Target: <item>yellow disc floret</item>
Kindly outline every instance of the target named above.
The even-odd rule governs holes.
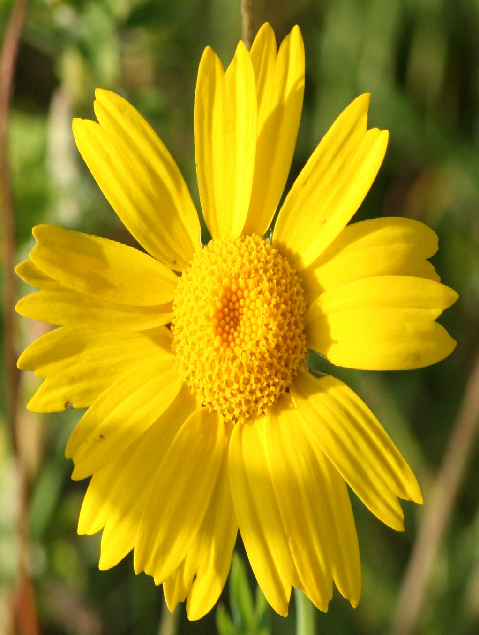
[[[256,236],[242,236],[234,242],[215,240],[197,252],[191,264],[179,281],[174,302],[173,339],[179,367],[189,385],[209,408],[217,410],[226,420],[241,421],[252,415],[264,414],[269,407],[288,388],[307,352],[304,326],[305,300],[300,282],[288,261],[266,241]]]

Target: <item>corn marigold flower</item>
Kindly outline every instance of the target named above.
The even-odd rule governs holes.
[[[78,149],[109,203],[146,253],[104,238],[45,225],[33,228],[37,244],[16,272],[39,291],[19,300],[19,314],[59,326],[33,343],[19,358],[19,368],[32,370],[45,381],[27,405],[33,412],[60,411],[70,406],[87,409],[69,439],[66,455],[74,460],[73,479],[92,477],[81,509],[78,532],[90,535],[103,529],[99,567],[108,570],[134,549],[134,571],[148,573],[163,587],[169,609],[186,599],[189,619],[198,619],[214,606],[226,581],[239,528],[254,574],[269,603],[281,615],[287,614],[292,586],[302,589],[320,610],[327,610],[334,584],[355,607],[360,597],[360,552],[346,483],[377,518],[396,530],[403,530],[403,513],[397,497],[422,503],[421,489],[410,468],[369,408],[345,384],[329,375],[317,377],[307,369],[307,351],[313,349],[338,366],[372,370],[420,368],[449,356],[456,343],[435,320],[458,296],[442,283],[428,260],[437,250],[437,235],[422,223],[403,218],[380,218],[347,225],[367,193],[383,161],[389,133],[367,127],[368,94],[358,97],[335,121],[296,180],[281,207],[270,240],[263,237],[272,223],[290,168],[302,107],[304,80],[304,50],[299,28],[295,27],[278,48],[271,26],[264,24],[249,52],[241,41],[226,72],[210,47],[205,50],[199,67],[195,103],[196,162],[202,213],[213,240],[202,246],[198,215],[179,169],[154,131],[130,104],[114,93],[98,89],[94,106],[98,122],[75,119],[73,129]]]

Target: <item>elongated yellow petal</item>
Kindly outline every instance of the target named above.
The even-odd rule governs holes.
[[[25,370],[33,370],[36,375],[46,379],[26,407],[35,412],[53,412],[63,410],[67,407],[83,408],[90,406],[97,397],[122,375],[128,372],[132,365],[146,361],[153,356],[172,357],[171,342],[171,332],[165,327],[139,332],[92,332],[79,328],[70,328],[62,327],[44,335],[33,343],[23,352],[18,361],[18,368]]]
[[[187,555],[175,570],[163,583],[164,597],[169,610],[173,612],[178,603],[185,600],[191,588],[195,574],[195,568],[196,562],[192,558],[188,557],[189,551]]]
[[[244,44],[240,41],[231,64],[225,73],[217,55],[208,46],[204,51],[198,72],[195,99],[195,141],[197,173],[203,216],[213,238],[236,239],[243,230],[250,200],[255,160],[257,107],[254,72],[249,54]]]
[[[40,321],[61,326],[76,327],[100,331],[131,331],[149,329],[166,324],[171,321],[173,316],[171,303],[154,307],[135,307],[102,301],[74,291],[66,290],[42,291],[30,294],[21,299],[16,306],[16,311],[21,315]]]
[[[287,616],[293,578],[293,562],[271,480],[265,447],[262,434],[263,420],[251,418],[235,426],[230,445],[229,464],[231,491],[241,534],[249,560],[257,581],[268,601],[277,613]]]
[[[265,444],[272,481],[282,521],[294,562],[308,596],[319,609],[326,612],[333,593],[332,567],[330,561],[330,535],[333,529],[325,524],[324,520],[328,519],[325,510],[327,500],[319,476],[318,466],[309,441],[302,427],[302,421],[298,412],[289,405],[290,399],[283,397],[271,408],[265,418]]]
[[[332,578],[339,590],[355,606],[359,603],[361,586],[359,548],[350,500],[344,480],[325,455],[304,423],[289,396],[283,396],[271,410],[265,424],[265,439],[273,484],[295,563],[308,596],[321,610],[326,611],[332,595]]]
[[[145,433],[124,452],[113,461],[114,467],[113,473],[109,465],[94,475],[91,482],[97,488],[102,489],[101,479],[109,481],[109,489],[105,502],[108,512],[105,517],[105,527],[102,537],[99,567],[104,570],[113,567],[134,547],[142,516],[149,497],[151,488],[161,469],[162,464],[176,435],[185,421],[200,407],[197,399],[184,383],[177,396],[166,410]],[[103,478],[99,476],[104,472],[111,470]],[[94,480],[98,477],[99,481]]]
[[[230,422],[226,427],[224,454],[216,486],[202,524],[189,548],[185,558],[171,576],[163,582],[165,601],[172,612],[178,603],[185,600],[188,594],[187,612],[190,620],[200,619],[213,607],[222,591],[230,568],[233,550],[238,530],[231,495],[228,470],[228,455],[229,443],[233,427]],[[156,583],[162,582],[158,577]]]
[[[394,370],[420,368],[440,361],[452,352],[456,344],[443,327],[435,322],[444,309],[453,304],[458,297],[455,291],[430,279],[402,276],[381,276],[360,279],[325,292],[311,305],[306,314],[308,347],[324,355],[335,365],[372,370]]]
[[[64,287],[43,272],[29,259],[18,264],[15,268],[15,273],[28,284],[38,289],[49,291],[58,291],[64,289]]]
[[[375,129],[367,130],[367,112],[371,95],[365,94],[354,100],[338,118],[313,153],[293,185],[279,213],[273,236],[274,245],[282,249],[297,270],[307,267],[325,250],[344,228],[359,207],[371,186],[382,163],[388,142],[388,132]]]
[[[135,306],[155,306],[172,301],[177,284],[178,278],[172,271],[146,254],[138,250],[114,241],[49,225],[39,225],[32,230],[37,244],[30,254],[31,260],[45,273],[66,287],[100,300]]]
[[[349,493],[344,479],[317,444],[312,442],[311,446],[315,452],[319,467],[318,473],[322,482],[322,487],[328,499],[325,515],[329,515],[329,520],[324,520],[331,528],[330,542],[333,578],[341,594],[348,599],[354,608],[358,605],[361,593],[361,575],[359,546]]]
[[[438,240],[435,232],[422,223],[411,219],[388,217],[362,221],[347,226],[315,262],[301,272],[308,301],[312,303],[317,296],[327,290],[364,277],[395,275],[421,277],[441,281],[431,263],[426,260],[437,252]]]
[[[72,478],[83,479],[102,468],[129,446],[134,441],[141,436],[168,407],[178,393],[183,381],[177,372],[173,361],[155,358],[137,365],[128,373],[122,376],[107,389],[91,406],[74,429],[67,444],[66,453],[67,458],[74,458],[75,468]]]
[[[277,54],[276,41],[272,28],[266,23],[261,28],[256,37],[251,50],[251,58],[255,72],[258,107],[258,124],[254,179],[247,219],[243,232],[247,234],[263,235],[269,227],[284,189],[290,168],[299,127],[304,91],[304,76],[305,70],[304,47],[299,27],[295,26],[289,35],[283,41]]]
[[[195,208],[180,172],[167,149],[150,126],[126,100],[111,92],[99,89],[96,92],[95,112],[99,122],[75,119],[73,123],[73,132],[78,149],[103,193],[129,231],[148,252],[170,269],[183,270],[191,260],[194,253],[200,246],[200,227]]]
[[[102,553],[101,560],[102,568],[108,568],[107,564],[119,562],[133,547],[145,500],[152,482],[152,475],[159,467],[175,435],[188,416],[198,408],[199,404],[185,384],[184,384],[170,406],[148,430],[125,451],[115,458],[107,465],[93,475],[83,501],[78,526],[78,533],[91,535],[104,527],[107,521],[110,527],[114,525],[117,529],[113,538],[115,544],[110,546],[106,541],[102,541]],[[151,447],[155,447],[155,452],[151,452]],[[137,483],[137,491],[132,491]],[[125,551],[128,544],[132,545]]]
[[[85,372],[94,372],[94,367],[101,363],[114,365],[123,361],[123,355],[130,357],[134,349],[139,357],[147,357],[153,355],[158,355],[165,358],[173,355],[171,347],[171,331],[165,327],[131,333],[117,332],[100,333],[87,331],[83,329],[62,327],[49,332],[37,339],[22,353],[18,361],[18,368],[25,370],[33,370],[37,376],[44,378],[49,377],[69,371],[75,377],[73,370],[75,366],[80,370],[85,367]]]
[[[94,474],[91,479],[84,497],[80,512],[77,531],[79,535],[87,534],[92,535],[104,528],[110,510],[109,501],[109,496],[112,485],[117,475],[117,465],[115,460],[114,460]]]
[[[238,531],[238,526],[233,505],[230,486],[228,462],[229,445],[233,426],[229,424],[226,429],[224,452],[223,459],[216,486],[202,524],[191,547],[186,559],[194,559],[196,563],[195,579],[188,593],[187,609],[188,619],[193,620],[199,619],[209,612],[217,601],[223,589],[231,566],[232,554]]]
[[[397,530],[404,530],[402,510],[396,497],[423,503],[420,488],[414,475],[407,463],[374,415],[355,393],[339,380],[331,376],[325,376],[319,379],[302,369],[291,387],[292,398],[303,419],[324,452],[365,505],[384,523]]]
[[[255,75],[255,81],[258,109],[258,132],[269,111],[268,102],[270,98],[267,93],[272,88],[275,72],[277,60],[277,44],[275,34],[269,23],[264,23],[260,28],[256,35],[250,51],[250,55]]]
[[[144,571],[153,576],[158,583],[168,578],[183,560],[202,522],[211,500],[216,485],[224,451],[224,424],[216,412],[208,413],[207,408],[202,408],[189,417],[180,430],[173,442],[152,487],[142,518],[135,546],[135,572]]]

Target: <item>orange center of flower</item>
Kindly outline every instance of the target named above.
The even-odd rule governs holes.
[[[305,300],[299,280],[287,260],[266,241],[256,236],[242,236],[232,243],[222,240],[211,241],[206,247],[196,253],[191,264],[179,281],[174,302],[173,339],[179,367],[189,385],[209,408],[217,410],[226,420],[241,421],[251,416],[263,414],[288,387],[306,356],[306,342],[304,328]]]

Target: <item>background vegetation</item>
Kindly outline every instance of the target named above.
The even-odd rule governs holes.
[[[479,494],[478,451],[473,432],[477,413],[471,405],[479,387],[465,391],[479,352],[479,0],[258,0],[255,5],[255,26],[270,21],[279,41],[298,23],[306,45],[306,92],[301,128],[290,177],[291,182],[334,119],[353,98],[365,91],[372,92],[369,125],[391,130],[385,164],[355,220],[384,215],[404,216],[424,221],[439,234],[440,252],[432,259],[444,282],[459,291],[460,301],[440,319],[459,344],[447,360],[425,370],[377,373],[337,371],[374,410],[417,474],[426,497],[425,509],[405,503],[406,531],[400,535],[382,525],[352,496],[362,556],[363,595],[356,611],[336,593],[328,614],[317,615],[317,634],[346,635],[406,634],[398,625],[397,604],[408,562],[427,509],[445,510],[444,537],[435,553],[426,583],[403,594],[407,606],[425,586],[425,599],[413,632],[423,635],[472,635],[479,632]],[[113,89],[129,99],[158,132],[177,161],[196,199],[193,135],[193,100],[197,68],[203,48],[209,43],[227,65],[242,31],[239,0],[31,0],[16,64],[14,96],[9,117],[9,153],[17,235],[17,262],[25,258],[32,246],[31,227],[44,221],[127,242],[131,240],[97,187],[76,150],[71,133],[72,116],[93,118],[94,87]],[[25,372],[21,386],[22,405],[18,419],[18,450],[27,469],[30,488],[28,518],[31,540],[31,576],[34,581],[41,632],[53,635],[148,635],[172,633],[161,592],[147,575],[134,576],[131,556],[111,571],[98,572],[99,536],[77,537],[76,524],[86,483],[70,481],[71,463],[63,457],[66,441],[81,413],[68,411],[59,415],[35,416],[23,408],[38,381]],[[18,594],[19,547],[18,530],[19,501],[14,454],[5,414],[5,376],[2,372],[0,428],[0,635],[14,633],[12,606],[25,601]],[[198,623],[187,623],[183,607],[177,615],[177,633],[216,634],[216,609]],[[290,618],[265,615],[273,635],[295,633],[295,607],[292,601]],[[44,331],[44,324],[18,323],[18,351]],[[14,2],[0,0],[0,38],[4,33]],[[462,442],[458,457],[451,453],[449,442],[452,433]],[[450,475],[461,477],[461,459],[468,459],[457,493]],[[469,429],[459,414],[465,393]],[[431,519],[431,541],[442,519]],[[220,601],[231,611],[227,589]],[[448,456],[451,472],[441,467]]]

